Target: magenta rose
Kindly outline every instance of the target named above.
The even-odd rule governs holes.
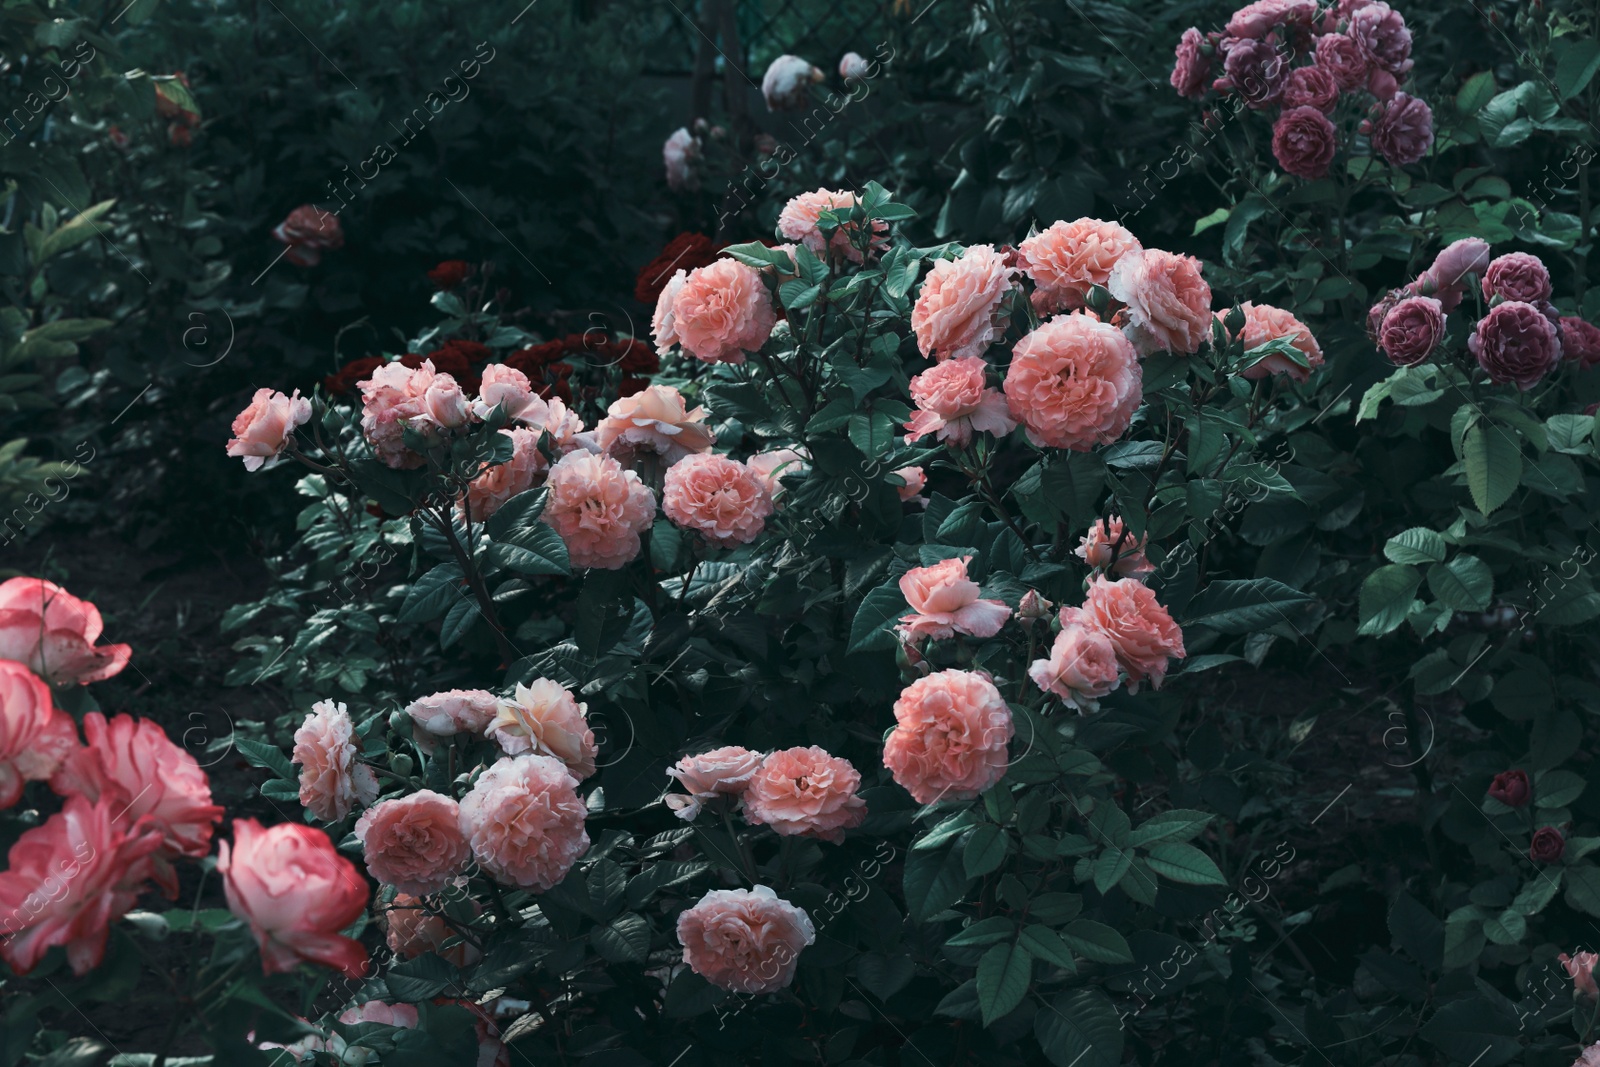
[[[1315,21],[1317,10],[1316,0],[1255,0],[1234,12],[1225,28],[1227,36],[1237,38],[1261,38],[1279,26],[1290,30],[1309,30]]]
[[[1580,318],[1574,317],[1560,317],[1559,325],[1563,358],[1578,363],[1584,370],[1600,363],[1600,329]]]
[[[1272,106],[1280,100],[1288,74],[1288,62],[1273,39],[1263,40],[1222,38],[1221,47],[1224,52],[1224,75],[1214,86],[1221,91],[1235,92],[1244,98],[1248,107],[1257,111]]]
[[[1379,344],[1390,361],[1401,366],[1410,366],[1423,362],[1432,354],[1443,336],[1445,318],[1439,300],[1429,297],[1410,297],[1395,304],[1384,317],[1379,336]]]
[[[1564,837],[1556,827],[1542,827],[1533,836],[1529,852],[1529,857],[1537,863],[1550,864],[1559,861],[1564,853],[1565,845]]]
[[[1470,350],[1491,380],[1500,384],[1514,384],[1526,391],[1556,367],[1560,359],[1561,347],[1554,324],[1538,307],[1522,301],[1508,301],[1493,308],[1479,323],[1475,332],[1468,342]]]
[[[1515,252],[1499,256],[1490,263],[1482,275],[1481,286],[1486,301],[1497,297],[1509,301],[1520,301],[1536,304],[1549,300],[1553,288],[1547,268],[1538,257],[1525,253]]]
[[[1171,86],[1184,98],[1200,100],[1206,92],[1215,51],[1196,27],[1191,27],[1184,32],[1176,49],[1175,65],[1169,79]]]
[[[1339,100],[1340,88],[1334,75],[1322,67],[1312,65],[1296,69],[1289,76],[1283,92],[1282,103],[1285,108],[1312,107],[1325,113],[1331,111]]]
[[[1285,110],[1274,126],[1272,141],[1273,152],[1280,165],[1287,172],[1306,179],[1317,179],[1326,175],[1337,148],[1337,135],[1329,119],[1317,109],[1308,105]]]
[[[1368,79],[1368,61],[1359,44],[1346,35],[1334,33],[1318,37],[1315,46],[1315,66],[1330,73],[1342,91],[1354,90],[1365,85]]]
[[[1359,46],[1369,62],[1396,76],[1405,75],[1411,68],[1412,37],[1402,15],[1380,0],[1376,1],[1351,12],[1346,34]]]
[[[1457,239],[1438,254],[1432,264],[1417,280],[1415,287],[1420,294],[1436,296],[1440,301],[1446,314],[1453,311],[1460,303],[1466,292],[1462,280],[1468,274],[1482,275],[1490,262],[1490,246],[1479,237]]]
[[[1361,132],[1369,135],[1374,150],[1388,162],[1397,165],[1407,165],[1415,163],[1424,157],[1432,147],[1434,140],[1432,113],[1427,103],[1406,93],[1396,93],[1393,98],[1376,108],[1374,116],[1362,123]]]
[[[1510,807],[1519,808],[1526,806],[1531,798],[1531,786],[1527,773],[1520,769],[1513,769],[1495,775],[1487,794],[1494,799]]]

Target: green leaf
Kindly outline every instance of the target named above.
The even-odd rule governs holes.
[[[428,571],[415,581],[408,590],[398,613],[398,621],[404,623],[424,623],[441,616],[456,599],[464,595],[460,587],[465,577],[460,567],[453,563],[443,563]]]
[[[915,921],[924,922],[960,901],[967,886],[960,849],[951,848],[943,851],[912,852],[906,861],[903,878],[903,889],[909,915]]]
[[[1565,900],[1568,905],[1591,916],[1600,917],[1600,869],[1588,864],[1575,864],[1565,869],[1566,890]]]
[[[36,260],[41,262],[91,239],[101,232],[95,221],[107,213],[116,201],[106,200],[91,206],[48,235],[41,244]]]
[[[1474,1067],[1498,1067],[1515,1059],[1523,1050],[1518,1037],[1521,1027],[1508,1009],[1480,994],[1457,999],[1443,1005],[1417,1033],[1456,1062]]]
[[[1427,570],[1428,585],[1435,598],[1455,611],[1482,611],[1487,608],[1493,591],[1493,576],[1488,565],[1476,556],[1463,554],[1443,564],[1435,564]]]
[[[1575,39],[1569,37],[1570,45],[1562,53],[1557,63],[1554,80],[1563,100],[1568,100],[1576,96],[1584,90],[1600,68],[1600,40],[1590,37]]]
[[[534,526],[518,531],[513,541],[491,543],[485,553],[489,560],[517,573],[533,576],[542,575],[565,576],[571,573],[566,545],[559,533],[547,525],[539,523]]]
[[[1191,839],[1203,831],[1213,817],[1210,813],[1186,809],[1174,809],[1154,816],[1133,830],[1128,839],[1130,845],[1140,847],[1151,845],[1157,842],[1173,840],[1185,841]]]
[[[1229,206],[1218,208],[1197,220],[1194,225],[1192,236],[1197,235],[1214,226],[1225,222],[1233,209]]]
[[[990,948],[979,961],[976,975],[978,999],[984,1025],[988,1026],[1015,1009],[1026,995],[1031,979],[1032,956],[1021,945],[997,944]]]
[[[891,627],[909,608],[896,583],[890,583],[872,590],[862,600],[853,619],[847,652],[851,653],[894,648],[895,640]]]
[[[1315,597],[1270,578],[1213,581],[1188,604],[1188,616],[1183,623],[1184,627],[1203,626],[1227,634],[1243,634],[1263,629],[1287,620],[1290,614],[1315,602]]]
[[[1496,95],[1496,86],[1493,73],[1489,71],[1484,71],[1470,77],[1458,91],[1455,100],[1456,107],[1464,115],[1473,116]]]
[[[1520,446],[1507,430],[1495,424],[1478,421],[1468,428],[1462,442],[1462,457],[1470,493],[1478,510],[1487,515],[1506,502],[1517,488],[1521,478],[1522,460]]]
[[[1076,973],[1076,963],[1069,946],[1058,932],[1043,924],[1032,924],[1022,929],[1017,942],[1027,949],[1034,957],[1064,969],[1071,973]]]
[[[1551,416],[1545,423],[1547,437],[1550,447],[1559,452],[1578,455],[1587,455],[1590,451],[1589,441],[1596,421],[1591,416],[1564,413]]]
[[[498,509],[483,525],[491,540],[498,541],[513,540],[517,531],[531,528],[538,524],[547,500],[547,492],[543,487],[515,495]]]
[[[1004,861],[1009,847],[1007,836],[1001,828],[993,824],[983,823],[974,828],[964,847],[964,864],[967,877],[976,878],[992,872]]]
[[[1162,842],[1151,846],[1145,861],[1156,873],[1181,884],[1198,885],[1227,885],[1226,880],[1210,857],[1194,846],[1180,842]]]
[[[1575,772],[1563,770],[1551,770],[1539,776],[1535,786],[1535,806],[1542,809],[1562,808],[1568,806],[1581,796],[1587,785],[1586,779]]]
[[[1435,531],[1424,527],[1413,527],[1389,538],[1384,547],[1384,555],[1395,564],[1419,564],[1441,562],[1446,558],[1448,546],[1442,535]]]
[[[390,993],[398,1000],[409,1003],[416,1003],[431,1000],[456,983],[456,970],[452,965],[433,953],[427,953],[400,963],[391,968],[384,977]]]
[[[1422,580],[1422,574],[1409,565],[1390,564],[1376,569],[1363,582],[1359,596],[1360,634],[1378,636],[1391,632],[1403,623],[1410,611],[1416,591]]]
[[[1117,1067],[1123,1060],[1124,1036],[1121,1019],[1108,997],[1097,989],[1077,988],[1060,994],[1034,1015],[1034,1032],[1044,1054],[1055,1067]]]
[[[1133,963],[1133,955],[1122,935],[1110,927],[1092,920],[1080,919],[1068,923],[1060,932],[1064,940],[1077,955],[1094,962],[1105,963]]]
[[[644,961],[648,954],[651,936],[649,925],[642,916],[629,912],[618,916],[605,926],[593,928],[589,939],[601,956],[611,963],[639,963]]]
[[[283,779],[293,782],[298,782],[298,775],[293,765],[280,749],[274,745],[244,738],[235,737],[233,741],[234,747],[252,765],[270,770]]]
[[[1012,937],[1015,932],[1015,924],[1010,918],[1003,916],[991,916],[968,925],[947,940],[946,945],[959,947],[988,945]]]

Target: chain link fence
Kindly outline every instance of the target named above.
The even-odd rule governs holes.
[[[712,9],[715,0],[662,0],[649,6],[651,26],[645,37],[654,42],[648,54],[647,73],[660,76],[692,76],[698,53],[709,44],[715,50],[719,69],[732,65],[757,84],[771,60],[784,53],[797,54],[828,70],[845,50],[858,49],[884,37],[889,21],[903,13],[907,0],[734,0],[736,35],[716,31],[720,19]]]

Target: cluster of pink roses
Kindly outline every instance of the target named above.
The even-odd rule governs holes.
[[[707,804],[721,797],[742,812],[749,824],[766,826],[783,836],[804,836],[839,843],[847,830],[859,826],[866,816],[866,803],[858,794],[862,777],[848,760],[833,756],[818,746],[792,748],[764,754],[736,746],[725,746],[697,755],[686,756],[667,772],[687,792],[667,794],[665,801],[680,819],[695,820]]]
[[[1374,100],[1360,126],[1376,153],[1397,166],[1415,163],[1428,153],[1434,139],[1432,111],[1424,101],[1399,90],[1412,67],[1412,36],[1402,15],[1383,0],[1339,0],[1323,12],[1316,0],[1256,0],[1235,12],[1223,30],[1203,34],[1195,27],[1183,32],[1170,82],[1181,95],[1200,101],[1209,90],[1238,96],[1252,111],[1280,107],[1271,144],[1279,164],[1289,173],[1308,179],[1325,177],[1339,146],[1339,134],[1330,118],[1347,94],[1364,93]],[[1295,60],[1306,55],[1312,62],[1295,67]]]
[[[1447,318],[1465,300],[1469,276],[1477,276],[1488,311],[1478,320],[1467,340],[1467,349],[1490,380],[1528,390],[1566,361],[1585,368],[1600,364],[1600,329],[1578,317],[1561,315],[1551,302],[1552,284],[1548,270],[1538,257],[1525,253],[1510,253],[1492,258],[1489,245],[1479,238],[1463,238],[1439,252],[1432,265],[1408,285],[1392,290],[1368,311],[1368,334],[1394,364],[1411,367],[1431,358],[1445,337]]]

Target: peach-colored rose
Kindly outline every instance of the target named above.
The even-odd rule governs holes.
[[[837,843],[843,840],[845,830],[859,825],[866,818],[866,802],[857,795],[861,780],[859,772],[847,760],[831,755],[818,746],[789,748],[768,755],[746,788],[744,796],[746,818],[750,823],[769,826],[780,835],[814,837]]]
[[[402,959],[411,959],[430,951],[461,968],[471,967],[482,958],[481,950],[463,938],[439,915],[429,911],[421,899],[402,892],[396,894],[390,905],[378,911],[378,921],[385,931],[387,947]],[[455,938],[456,944],[447,944]]]
[[[1118,223],[1089,218],[1081,218],[1070,222],[1059,221],[1018,245],[1019,266],[1037,285],[1031,302],[1041,315],[1084,307],[1091,286],[1105,286],[1116,262],[1125,254],[1142,251],[1142,245],[1132,233]]]
[[[666,772],[683,786],[688,794],[669,794],[664,800],[680,819],[690,820],[696,818],[704,802],[717,795],[739,796],[743,794],[749,782],[765,759],[764,755],[738,746],[725,746],[697,755],[685,756]]]
[[[233,437],[228,441],[226,451],[229,456],[242,457],[247,471],[255,471],[278,456],[286,447],[295,429],[311,419],[312,407],[309,399],[301,397],[297,389],[291,397],[264,387],[256,391],[251,402],[234,420],[232,426]]]
[[[746,994],[769,993],[787,987],[793,980],[800,952],[815,941],[815,929],[806,911],[777,896],[770,888],[758,884],[753,890],[709,890],[697,904],[678,915],[677,936],[684,949],[682,962],[718,988]]]
[[[899,588],[914,612],[901,618],[897,630],[905,641],[926,638],[945,640],[959,633],[985,639],[997,634],[1011,614],[1011,610],[1002,600],[980,599],[980,586],[968,578],[967,565],[972,559],[971,555],[944,559],[931,566],[912,568],[899,578]]]
[[[503,407],[509,422],[532,426],[544,424],[548,407],[534,390],[530,381],[522,371],[504,364],[491,364],[483,367],[478,397],[473,404],[473,412],[479,419],[486,419],[497,406]]]
[[[0,809],[8,808],[20,801],[26,781],[49,779],[72,750],[78,747],[77,729],[71,718],[54,707],[51,692],[46,684],[20,663],[0,659]]]
[[[1571,956],[1563,952],[1557,958],[1574,982],[1574,994],[1593,998],[1600,995],[1600,988],[1593,974],[1596,963],[1600,961],[1600,954],[1581,951]]]
[[[230,911],[248,924],[260,948],[264,973],[289,973],[302,961],[323,964],[355,979],[363,978],[368,960],[366,949],[357,941],[339,934],[364,913],[371,894],[352,861],[338,854],[326,832],[306,825],[286,823],[263,829],[253,818],[233,821],[233,843],[221,842],[217,861]]]
[[[781,448],[757,454],[746,461],[746,466],[761,479],[771,497],[776,500],[783,488],[781,482],[785,476],[799,474],[809,469],[809,460],[802,453],[790,448]]]
[[[402,892],[419,896],[439,892],[456,882],[471,860],[471,852],[461,828],[457,801],[431,790],[422,790],[402,797],[384,800],[366,811],[356,823],[354,834],[362,842],[368,872],[378,881],[393,885]]]
[[[110,800],[119,823],[132,836],[135,824],[147,825],[161,833],[161,846],[151,858],[152,876],[172,900],[177,895],[178,877],[172,862],[182,858],[200,860],[209,853],[214,828],[221,820],[225,809],[213,803],[208,776],[189,752],[172,742],[157,723],[122,714],[108,720],[99,712],[88,712],[82,721],[86,745],[73,751],[50,780],[51,789],[63,796],[81,795],[92,801]]]
[[[103,630],[102,618],[94,604],[73,596],[55,584],[38,578],[17,577],[0,584],[0,659],[20,662],[52,685],[61,686],[102,681],[119,674],[129,661],[132,649],[126,644],[95,646]]]
[[[970,800],[1000,781],[1008,764],[1008,747],[1014,733],[1012,713],[990,678],[985,673],[951,669],[930,674],[909,684],[893,706],[897,725],[885,742],[884,763],[895,779],[920,804],[932,804],[941,799]]]
[[[425,360],[417,369],[411,369],[395,361],[374,369],[371,379],[357,383],[363,398],[362,430],[376,457],[387,466],[403,469],[421,466],[425,459],[405,446],[403,432],[407,426],[423,432],[446,431],[464,425],[471,415],[464,396],[452,375],[437,373],[431,360]]]
[[[774,507],[765,483],[758,474],[739,462],[714,454],[699,454],[684,458],[668,469],[665,478],[662,506],[667,517],[678,526],[699,532],[708,542],[724,547],[732,547],[752,541],[760,534]]]
[[[513,698],[498,701],[495,717],[485,732],[509,755],[532,753],[549,756],[562,761],[578,781],[595,774],[597,749],[594,736],[586,721],[586,704],[577,702],[571,693],[557,682],[543,677],[526,684],[517,684]]]
[[[1144,554],[1149,535],[1138,538],[1126,533],[1121,517],[1113,516],[1108,521],[1097,519],[1083,538],[1074,553],[1091,567],[1104,570],[1112,563],[1113,552],[1117,561],[1110,571],[1120,576],[1140,578],[1156,570]]]
[[[676,289],[671,310],[670,329],[685,352],[706,362],[743,363],[747,351],[758,351],[766,341],[777,319],[770,295],[758,271],[734,259],[719,259],[710,265],[692,270]]]
[[[111,924],[132,909],[149,870],[149,857],[161,844],[161,831],[144,820],[130,826],[116,818],[115,801],[108,797],[96,803],[77,795],[41,825],[25,830],[9,850],[7,870],[0,872],[0,956],[17,974],[28,974],[52,946],[63,946],[74,974],[83,975],[101,962]]]
[[[987,432],[1002,438],[1016,428],[1016,423],[1007,415],[1005,397],[986,384],[987,363],[981,358],[973,356],[944,361],[912,378],[909,389],[918,409],[905,424],[907,443],[933,432],[939,441],[965,447],[974,431]]]
[[[468,484],[466,494],[458,508],[464,508],[473,522],[483,523],[514,497],[535,487],[543,480],[548,464],[538,448],[539,431],[517,427],[499,431],[513,440],[513,455],[508,461],[494,466],[484,465],[481,473]]]
[[[1081,609],[1067,608],[1060,614],[1063,627],[1075,622],[1098,629],[1110,639],[1119,664],[1128,676],[1129,692],[1137,692],[1140,683],[1148,678],[1154,688],[1159,688],[1166,672],[1168,658],[1185,658],[1182,631],[1149,588],[1135,579],[1109,580],[1097,574],[1088,584],[1085,603]]]
[[[525,755],[501,759],[482,773],[460,804],[461,823],[479,865],[501,883],[542,892],[559,883],[591,843],[585,829],[586,806],[575,790],[577,783],[563,762],[544,755]]]
[[[659,352],[665,352],[681,342],[675,327],[673,310],[676,297],[682,290],[686,282],[688,274],[687,269],[679,268],[663,287],[657,298],[652,320],[652,336]]]
[[[299,798],[303,806],[315,817],[327,822],[339,821],[348,816],[356,804],[369,805],[378,797],[379,785],[372,769],[358,762],[359,750],[353,723],[344,704],[325,700],[316,703],[301,727],[295,733],[291,762],[301,765]]]
[[[655,517],[655,496],[634,471],[624,469],[614,457],[575,451],[563,457],[551,468],[546,484],[549,496],[541,518],[564,539],[572,567],[619,569],[638,556],[641,549],[640,533],[652,525]]]
[[[1015,288],[1016,268],[1006,265],[1006,257],[990,245],[970,245],[957,260],[939,260],[930,272],[913,307],[911,323],[922,355],[942,360],[981,356],[991,343],[1004,335],[1005,326],[1001,303]]]
[[[899,496],[902,501],[910,501],[916,499],[926,486],[926,474],[921,466],[910,466],[898,469],[891,473],[901,478],[903,484],[896,487]]]
[[[687,455],[709,451],[715,439],[705,421],[705,410],[699,406],[689,411],[681,393],[671,386],[652,385],[637,393],[614,401],[595,430],[595,443],[603,451],[625,458],[632,452],[645,451],[659,453],[668,465]]]
[[[406,707],[405,711],[413,721],[413,732],[423,751],[432,751],[436,743],[435,739],[463,733],[482,734],[495,716],[499,699],[496,695],[485,690],[450,690],[419,698]]]
[[[1109,637],[1091,626],[1065,624],[1055,639],[1047,658],[1033,661],[1029,668],[1029,676],[1041,690],[1054,694],[1081,712],[1091,712],[1098,709],[1098,700],[1117,688],[1120,678],[1115,649]]]
[[[832,211],[836,217],[844,218],[860,201],[854,192],[819,189],[790,198],[782,210],[777,223],[777,233],[789,241],[802,243],[820,259],[826,259],[830,250],[854,263],[864,262],[862,252],[856,248],[852,238],[857,227],[847,222],[834,231],[831,240],[825,237],[819,225],[823,210]],[[875,222],[872,243],[874,249],[887,247],[887,223]]]
[[[1030,589],[1022,597],[1016,614],[1018,618],[1024,625],[1028,625],[1035,621],[1047,617],[1052,608],[1053,604],[1036,590]]]
[[[1127,305],[1130,338],[1142,356],[1164,351],[1180,354],[1195,354],[1210,335],[1212,290],[1202,276],[1200,260],[1151,248],[1119,258],[1106,284],[1113,297]]]
[[[355,1025],[361,1023],[374,1023],[408,1029],[415,1028],[418,1024],[418,1011],[414,1006],[407,1004],[392,1004],[375,1000],[371,1000],[361,1005],[348,1008],[340,1014],[339,1021],[347,1025]]]
[[[1035,445],[1084,451],[1116,441],[1126,431],[1142,398],[1142,372],[1134,349],[1122,332],[1082,312],[1051,319],[1017,343],[1003,387],[1011,416],[1023,424],[1030,439]]]
[[[1285,339],[1304,356],[1308,366],[1304,368],[1297,366],[1285,355],[1274,353],[1241,371],[1241,378],[1259,380],[1271,374],[1285,374],[1297,382],[1306,382],[1312,372],[1325,362],[1320,347],[1308,327],[1289,312],[1269,305],[1258,305],[1247,301],[1238,306],[1245,313],[1245,323],[1240,333],[1246,352],[1276,340]],[[1217,312],[1218,318],[1225,318],[1228,312]]]

